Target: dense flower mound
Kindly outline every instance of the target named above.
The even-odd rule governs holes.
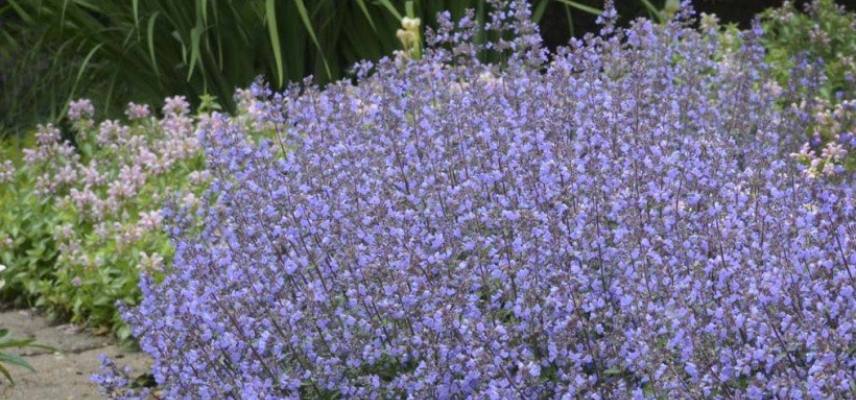
[[[359,68],[359,83],[342,82],[322,89],[303,88],[272,96],[260,88],[242,94],[253,121],[213,115],[199,130],[214,182],[198,221],[177,209],[167,212],[176,248],[174,268],[162,282],[144,278],[144,301],[127,315],[145,351],[155,357],[154,376],[169,398],[283,398],[337,396],[344,398],[754,398],[847,397],[854,394],[856,331],[856,212],[852,175],[817,180],[788,155],[800,147],[789,139],[804,131],[796,114],[776,104],[782,90],[770,90],[756,31],[744,32],[740,51],[721,53],[715,32],[690,29],[686,7],[673,22],[660,26],[641,20],[626,29],[616,29],[608,12],[600,36],[573,43],[548,59],[522,5],[514,3],[507,12],[494,13],[491,28],[512,30],[516,39],[476,46],[469,19],[453,27],[446,21],[431,35],[422,60],[403,55]],[[276,132],[274,140],[257,142],[248,133],[253,125]],[[475,55],[502,54],[502,67],[481,64]]]

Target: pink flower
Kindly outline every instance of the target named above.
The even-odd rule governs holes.
[[[128,104],[125,113],[129,120],[137,120],[146,118],[150,115],[150,111],[148,105],[144,104],[137,104],[132,102]]]
[[[166,117],[174,116],[184,116],[188,114],[190,106],[185,97],[181,96],[174,96],[166,99],[162,110]]]
[[[94,107],[89,99],[78,99],[78,100],[70,102],[68,108],[68,116],[72,121],[76,121],[91,118],[94,114]]]

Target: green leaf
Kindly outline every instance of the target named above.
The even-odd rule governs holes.
[[[402,16],[398,11],[391,3],[389,0],[379,0],[380,4],[384,6],[397,20],[401,20]]]
[[[14,381],[11,375],[7,369],[2,365],[4,364],[0,364],[0,373],[2,373],[14,386]]]
[[[188,70],[188,74],[186,79],[188,82],[191,80],[192,76],[200,57],[200,40],[202,32],[202,26],[195,26],[191,31],[191,53],[189,66]]]
[[[21,357],[9,354],[4,353],[0,353],[0,363],[12,364],[30,370],[31,372],[35,372],[35,369],[28,363],[23,359]]]
[[[540,0],[534,8],[532,15],[532,20],[537,23],[541,21],[548,4],[549,4],[550,0]]]
[[[370,13],[369,12],[364,0],[357,0],[358,7],[360,8],[365,17],[368,21],[370,26],[375,33],[377,33],[378,32],[372,17]]]
[[[125,340],[131,337],[131,333],[132,334],[130,329],[127,325],[123,325],[117,330],[117,334],[116,334],[120,341],[121,340]]]
[[[320,55],[329,80],[333,78],[331,71],[323,50],[318,40],[313,27],[303,0],[294,0],[303,24]]]
[[[147,26],[147,41],[149,53],[149,57],[151,64],[156,76],[159,77],[160,75],[156,56],[154,38],[154,31],[155,23],[160,12],[156,11],[149,18]]]
[[[282,50],[279,37],[275,7],[275,0],[267,0],[265,13],[268,30],[275,61],[277,73],[277,83],[280,88],[284,84],[284,80]]]
[[[581,11],[589,13],[593,15],[600,15],[603,11],[599,9],[583,4],[570,0],[555,0],[565,4],[569,6],[577,9]]]

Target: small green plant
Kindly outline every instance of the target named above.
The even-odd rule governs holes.
[[[9,331],[6,329],[0,329],[0,373],[10,382],[14,385],[14,380],[8,368],[11,365],[23,368],[35,372],[35,370],[26,360],[19,356],[8,352],[9,349],[19,349],[31,347],[37,347],[52,350],[52,348],[35,343],[35,338],[15,338],[9,337]],[[3,268],[0,268],[1,273]]]
[[[5,182],[0,189],[0,258],[9,268],[0,275],[7,283],[0,291],[0,298],[43,309],[51,317],[89,326],[97,332],[115,334],[120,340],[128,339],[131,334],[117,313],[117,303],[135,305],[139,298],[138,277],[141,268],[158,275],[168,266],[172,252],[161,224],[163,217],[161,207],[170,199],[182,206],[192,207],[196,204],[204,181],[203,161],[194,132],[196,118],[183,98],[169,98],[163,110],[164,118],[155,118],[147,106],[131,103],[126,110],[128,123],[111,120],[95,123],[93,105],[87,100],[72,102],[67,110],[72,129],[63,130],[51,124],[40,126],[32,143],[7,147],[22,147],[20,159],[1,162],[0,177]],[[216,109],[218,104],[210,97],[205,103],[207,108]]]

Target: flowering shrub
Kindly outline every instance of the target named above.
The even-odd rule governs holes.
[[[806,122],[808,141],[796,156],[809,166],[808,172],[813,176],[830,176],[842,168],[853,171],[856,167],[856,130],[853,114],[856,98],[856,35],[852,34],[856,28],[856,13],[849,12],[832,0],[815,0],[806,5],[804,13],[799,12],[791,2],[761,14],[765,30],[763,41],[767,51],[767,58],[779,83],[783,86],[793,85],[797,88],[787,102],[801,109]]]
[[[852,33],[856,28],[856,13],[850,12],[833,0],[814,0],[805,5],[805,12],[799,12],[792,1],[787,1],[782,7],[768,10],[761,17],[765,28],[764,43],[768,50],[768,61],[774,69],[774,73],[780,82],[785,83],[790,79],[792,68],[798,67],[803,56],[812,62],[819,61],[827,79],[820,94],[829,100],[853,98],[856,93],[856,38]]]
[[[200,135],[213,181],[197,215],[176,206],[164,211],[175,248],[173,271],[162,280],[142,278],[143,302],[126,315],[144,350],[155,358],[153,373],[168,398],[284,398],[340,396],[346,398],[693,398],[848,397],[856,393],[853,351],[856,314],[856,212],[851,174],[834,180],[809,178],[804,167],[787,156],[800,145],[794,139],[804,128],[798,114],[778,105],[783,91],[771,91],[758,29],[741,33],[741,49],[721,55],[716,31],[690,29],[687,6],[663,27],[641,19],[625,30],[613,27],[614,11],[606,11],[601,35],[572,43],[548,62],[524,1],[494,11],[489,29],[510,32],[509,39],[476,46],[472,18],[453,26],[445,14],[418,61],[405,54],[358,67],[359,83],[338,82],[322,90],[310,87],[271,96],[259,87],[243,92],[251,120],[215,114],[200,124]],[[483,65],[477,56],[487,51],[504,55],[503,66]],[[251,140],[249,125],[274,131],[274,140]],[[117,387],[108,370],[109,392],[123,398],[134,391]]]
[[[794,154],[795,158],[803,162],[808,166],[806,173],[811,177],[834,178],[840,176],[843,172],[856,170],[856,99],[845,100],[833,106],[822,99],[817,99],[810,114],[810,125],[814,132],[810,140],[801,147],[799,152]]]
[[[161,204],[166,197],[184,193],[180,199],[192,206],[196,200],[193,188],[203,185],[202,160],[187,102],[180,98],[167,99],[162,120],[152,117],[146,105],[129,104],[127,113],[130,125],[107,119],[96,126],[92,118],[95,109],[88,100],[73,101],[68,108],[68,116],[73,125],[73,141],[64,140],[59,129],[53,125],[41,126],[36,135],[36,145],[23,150],[23,162],[17,172],[3,173],[3,177],[14,180],[7,191],[17,196],[17,204],[11,204],[4,215],[14,222],[0,228],[0,236],[10,238],[14,245],[0,250],[9,266],[7,297],[24,294],[52,313],[70,317],[75,322],[86,322],[94,327],[112,330],[122,339],[131,336],[114,307],[117,300],[134,305],[139,299],[138,276],[140,268],[158,274],[168,261],[171,249],[162,228]]]
[[[34,177],[27,171],[19,170],[20,158],[20,148],[28,145],[27,141],[7,139],[0,143],[0,262],[10,267],[0,272],[0,278],[5,283],[0,290],[0,297],[4,303],[20,306],[27,305],[31,297],[23,294],[38,293],[41,280],[52,270],[57,254],[56,245],[52,239],[52,230],[56,223],[56,214],[48,203],[34,193]]]

